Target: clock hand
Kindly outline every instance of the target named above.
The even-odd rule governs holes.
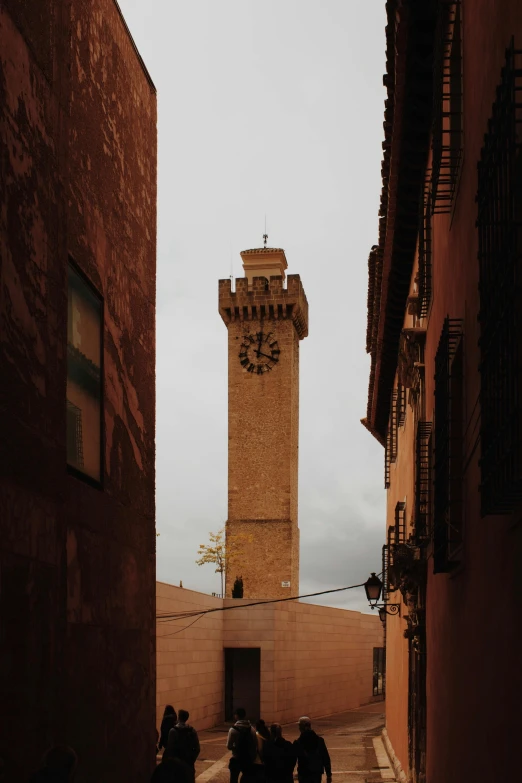
[[[260,351],[253,351],[257,354],[258,358],[260,356],[262,356],[272,361],[278,361],[278,358],[275,358],[271,356],[269,356],[265,354]]]

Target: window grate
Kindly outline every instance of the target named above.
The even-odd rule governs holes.
[[[390,465],[391,443],[391,437],[390,428],[388,427],[386,438],[385,450],[384,459],[384,471],[385,475],[384,480],[384,486],[387,490],[390,486]]]
[[[399,384],[398,389],[398,426],[400,427],[404,426],[406,414],[406,388],[401,384]]]
[[[451,211],[457,185],[462,156],[462,46],[461,23],[461,0],[441,0],[439,4],[434,62],[434,116],[432,136],[431,210],[435,213],[447,213]]]
[[[509,513],[522,499],[522,413],[521,406],[522,392],[521,373],[522,349],[520,283],[522,271],[522,170],[522,50],[515,50],[513,39],[508,49],[478,167],[478,209],[480,320],[481,426],[481,503],[483,515]]]
[[[390,433],[390,462],[396,462],[398,451],[398,393],[396,389],[392,392],[392,398],[390,414],[390,421],[389,425]]]
[[[419,241],[419,269],[418,284],[419,288],[418,297],[418,318],[427,318],[432,296],[432,216],[431,195],[428,190],[425,194],[422,204],[422,210],[420,218]]]
[[[401,501],[396,504],[395,511],[395,544],[404,544],[406,541],[406,503]]]
[[[447,572],[452,566],[452,554],[460,542],[461,525],[462,446],[462,320],[447,317],[444,323],[435,359],[435,431],[434,510],[433,541],[434,573]]]
[[[431,440],[432,422],[420,421],[417,426],[416,445],[415,503],[415,536],[417,547],[427,543],[430,527],[431,476]]]
[[[383,603],[386,603],[388,598],[389,590],[388,568],[389,566],[389,548],[388,544],[384,544],[382,548],[382,581],[383,585],[382,592],[382,597]]]

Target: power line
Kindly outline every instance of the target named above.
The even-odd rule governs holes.
[[[246,604],[240,604],[222,607],[216,607],[204,610],[193,610],[184,612],[172,613],[165,613],[157,615],[156,619],[161,622],[167,622],[178,619],[187,619],[196,615],[199,617],[211,613],[268,604],[292,601],[298,600],[304,598],[313,597],[354,589],[360,587],[364,587],[365,583],[354,585],[307,594],[298,596],[257,601]]]

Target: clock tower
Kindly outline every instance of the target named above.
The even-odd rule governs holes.
[[[308,333],[308,303],[298,274],[285,277],[287,261],[283,250],[265,247],[241,252],[245,277],[236,279],[234,292],[230,279],[219,281],[219,312],[228,330],[228,519],[226,524],[227,550],[230,564],[226,576],[226,596],[230,597],[235,578],[242,577],[245,598],[269,598],[288,597],[299,594],[298,463],[299,370],[299,343]]]

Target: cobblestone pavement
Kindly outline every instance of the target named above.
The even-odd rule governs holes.
[[[381,733],[384,723],[384,702],[379,702],[346,712],[313,720],[313,728],[324,737],[332,760],[333,783],[376,783],[383,780],[394,782],[393,769],[382,744]],[[228,762],[230,755],[226,750],[226,741],[229,726],[223,725],[200,733],[201,753],[196,766],[197,783],[229,783]],[[297,725],[291,724],[284,727],[284,736],[291,741],[298,736]]]

